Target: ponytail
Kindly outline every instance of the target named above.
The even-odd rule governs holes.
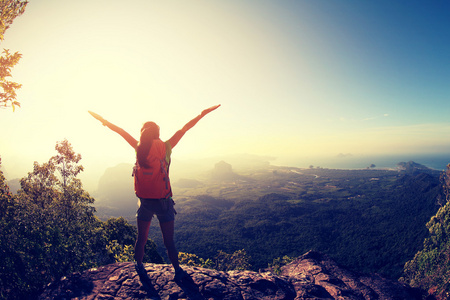
[[[140,141],[139,142],[136,150],[137,160],[139,166],[146,168],[150,167],[147,160],[149,152],[153,142],[153,140],[159,138],[159,127],[155,123],[151,122],[147,122],[144,127],[141,131]]]

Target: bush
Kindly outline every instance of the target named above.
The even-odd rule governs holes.
[[[450,164],[441,178],[443,185],[443,190],[446,197],[446,202],[444,206],[440,208],[436,215],[432,217],[430,221],[426,225],[429,231],[429,235],[425,240],[423,244],[423,249],[416,254],[413,259],[405,264],[403,277],[400,280],[413,286],[427,291],[432,295],[436,296],[441,299],[450,299],[450,200],[449,194],[450,188]]]

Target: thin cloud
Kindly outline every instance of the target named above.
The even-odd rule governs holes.
[[[389,114],[385,113],[385,114],[377,116],[365,118],[360,121],[368,121],[382,118],[389,117]]]
[[[389,114],[385,113],[386,114],[376,116],[368,117],[361,119],[349,119],[344,117],[340,117],[339,120],[339,121],[344,122],[361,122],[370,121],[383,118],[389,117]]]

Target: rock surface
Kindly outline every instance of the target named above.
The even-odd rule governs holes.
[[[276,275],[270,272],[237,271],[221,272],[208,269],[193,267],[184,267],[189,276],[180,281],[175,282],[173,270],[170,265],[145,264],[150,281],[142,283],[134,268],[134,263],[117,263],[73,274],[49,285],[39,298],[41,299],[188,299],[336,299],[421,299],[420,294],[411,288],[396,282],[388,280],[376,275],[359,275],[339,267],[331,260],[324,255],[316,252],[308,252],[291,263],[281,268],[281,275]]]

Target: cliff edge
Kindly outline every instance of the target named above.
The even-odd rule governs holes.
[[[215,270],[193,267],[183,267],[190,276],[177,283],[173,279],[173,270],[170,265],[144,264],[151,280],[150,284],[142,284],[131,262],[112,264],[70,275],[48,285],[39,298],[40,299],[187,299],[326,299],[421,299],[419,292],[398,282],[385,279],[377,275],[362,275],[351,272],[340,267],[333,261],[321,253],[310,251],[289,264],[282,267],[280,275],[276,275],[270,272],[236,271],[220,272]]]

